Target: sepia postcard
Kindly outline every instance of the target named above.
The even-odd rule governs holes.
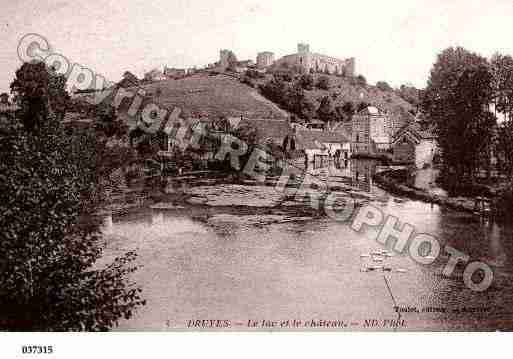
[[[219,0],[75,1],[22,0],[3,1],[0,16],[0,211],[0,330],[4,332],[365,332],[484,332],[513,330],[513,47],[513,2],[504,0],[316,1]],[[19,346],[17,354],[55,355],[56,347],[46,340]]]

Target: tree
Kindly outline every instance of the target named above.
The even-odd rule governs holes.
[[[94,107],[93,114],[96,122],[95,127],[97,131],[101,131],[102,134],[108,138],[115,136],[118,138],[122,138],[124,136],[128,134],[128,129],[126,124],[118,118],[115,108],[109,103],[102,102]]]
[[[313,90],[314,83],[314,79],[312,75],[310,74],[303,74],[300,78],[299,82],[302,88],[306,90]]]
[[[334,107],[331,98],[328,96],[324,96],[321,100],[320,105],[317,111],[317,115],[319,119],[327,123],[335,119]]]
[[[494,98],[495,110],[503,114],[507,119],[511,120],[513,111],[513,58],[508,55],[502,55],[497,53],[492,56],[491,63],[491,69],[494,79],[493,83],[495,94]]]
[[[329,90],[330,86],[330,80],[328,76],[320,76],[318,79],[317,84],[318,89]]]
[[[393,90],[392,88],[387,82],[383,81],[379,81],[376,83],[376,87],[382,91],[388,92]]]
[[[299,117],[307,119],[312,119],[315,115],[316,107],[315,103],[306,96],[304,91],[302,87],[298,84],[293,84],[288,90],[286,96],[288,110],[298,115]]]
[[[0,182],[0,225],[3,230],[0,239],[0,313],[6,330],[52,331],[83,330],[91,331],[107,330],[116,324],[120,318],[130,318],[135,308],[145,303],[140,296],[140,289],[128,280],[128,275],[136,269],[131,263],[137,254],[130,252],[104,267],[95,264],[101,253],[101,235],[98,222],[91,215],[96,209],[98,194],[98,145],[94,133],[83,134],[67,133],[51,113],[46,122],[41,123],[37,133],[27,130],[18,124],[14,124],[2,134],[0,145],[0,171],[2,178]]]
[[[356,80],[356,84],[360,86],[365,86],[367,85],[367,81],[365,77],[362,75],[358,75],[355,80]]]
[[[395,91],[397,95],[407,102],[418,108],[419,104],[420,104],[421,90],[418,89],[411,85],[401,85],[400,88]]]
[[[346,119],[350,121],[355,113],[355,107],[353,102],[349,101],[343,104],[342,109],[343,113],[346,115]]]
[[[363,101],[359,103],[357,107],[356,112],[360,112],[369,107],[370,106],[372,105],[364,101]]]
[[[4,215],[0,216],[0,224],[5,231],[0,238],[0,317],[4,318],[7,330],[108,330],[122,317],[129,318],[136,307],[145,303],[140,296],[140,290],[127,280],[128,274],[136,269],[131,263],[135,258],[135,253],[129,252],[104,268],[94,265],[101,254],[99,223],[91,215],[96,213],[103,198],[102,188],[105,178],[113,171],[112,160],[119,152],[106,147],[107,140],[93,130],[84,132],[64,129],[58,116],[63,116],[69,100],[64,77],[56,75],[52,69],[48,71],[42,63],[25,64],[18,70],[11,86],[16,102],[22,106],[22,123],[11,123],[1,132],[0,151],[0,210]],[[119,165],[126,162],[122,154],[117,160]]]
[[[263,96],[276,103],[282,106],[286,105],[285,104],[285,98],[287,90],[287,86],[283,80],[278,76],[274,76],[271,80],[259,86],[261,92]]]
[[[54,112],[56,120],[62,120],[68,105],[70,99],[65,87],[66,79],[63,75],[57,75],[53,69],[47,69],[43,62],[36,62],[34,63],[24,63],[16,72],[16,76],[11,85],[11,91],[14,96],[14,100],[21,109],[20,117],[26,129],[31,130],[35,130],[48,120],[50,112]]]
[[[482,153],[489,154],[488,147],[491,142],[492,131],[496,122],[495,116],[487,110],[493,98],[493,77],[486,59],[459,47],[445,49],[439,56],[433,67],[423,99],[422,107],[428,118],[432,119],[436,125],[436,131],[443,158],[442,180],[450,190],[456,191],[460,185],[473,180],[476,171],[483,157]]]
[[[305,95],[305,91],[298,80],[292,84],[285,83],[279,76],[274,76],[273,79],[260,86],[260,90],[263,96],[278,104],[283,108],[295,114],[301,118],[311,119],[315,116],[317,105]]]
[[[513,179],[513,120],[507,120],[501,124],[498,128],[498,132],[496,146],[496,150],[500,163],[500,167],[505,174],[506,174],[508,178]]]
[[[260,79],[265,78],[265,74],[257,70],[253,69],[249,69],[245,71],[245,76],[251,79]]]

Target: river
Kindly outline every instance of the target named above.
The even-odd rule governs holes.
[[[391,257],[382,258],[387,271],[365,269],[374,265],[371,253],[385,249],[372,238],[372,230],[353,231],[347,223],[339,223],[325,216],[296,211],[293,203],[289,206],[281,202],[274,188],[245,185],[216,184],[196,187],[181,184],[203,201],[183,203],[173,208],[142,208],[125,215],[108,218],[104,227],[107,241],[103,259],[108,260],[128,250],[138,250],[138,263],[143,266],[131,277],[142,289],[147,305],[139,309],[131,319],[122,321],[116,330],[198,330],[190,325],[200,320],[221,320],[216,324],[228,330],[327,330],[512,330],[513,323],[513,228],[485,221],[471,215],[442,208],[438,206],[390,195],[374,185],[371,178],[377,166],[373,161],[356,160],[345,164],[312,170],[317,174],[350,184],[369,194],[370,202],[384,211],[414,226],[417,233],[428,233],[437,237],[443,246],[448,244],[475,259],[485,260],[495,271],[494,282],[488,290],[480,293],[471,291],[463,283],[460,266],[450,279],[440,274],[448,258],[446,252],[431,266],[418,265],[406,254],[392,253]],[[320,321],[330,322],[329,327]]]

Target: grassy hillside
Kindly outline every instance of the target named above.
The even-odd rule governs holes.
[[[156,102],[168,108],[179,107],[185,116],[196,116],[200,113],[204,113],[213,118],[224,116],[230,117],[243,116],[249,118],[275,118],[280,119],[285,118],[289,115],[273,103],[262,97],[257,90],[241,83],[238,79],[224,75],[216,75],[200,74],[182,79],[161,81],[141,86],[154,98]]]

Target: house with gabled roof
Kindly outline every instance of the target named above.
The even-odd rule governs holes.
[[[397,163],[414,164],[419,170],[427,165],[432,165],[435,157],[438,151],[436,136],[432,127],[427,127],[418,122],[412,122],[409,124],[404,126],[397,132],[392,141],[393,161]]]
[[[303,153],[305,157],[305,161],[308,163],[314,162],[317,157],[326,158],[338,158],[349,159],[351,155],[351,143],[349,137],[340,132],[328,131],[322,131],[296,128],[293,135],[288,137],[284,144],[285,151],[299,151]]]

